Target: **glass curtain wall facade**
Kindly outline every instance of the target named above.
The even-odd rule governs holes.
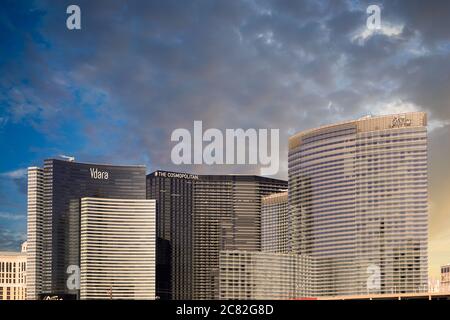
[[[156,199],[157,209],[157,250],[156,254],[157,294],[161,299],[213,299],[217,297],[217,286],[219,255],[219,250],[250,250],[257,251],[261,249],[261,196],[287,189],[287,181],[252,176],[214,175],[195,175],[187,173],[157,171],[147,176],[147,199]]]
[[[81,198],[81,233],[80,237],[81,247],[80,284],[80,299],[116,299],[151,300],[155,299],[155,200],[141,200],[93,198]]]
[[[220,251],[219,260],[220,269],[219,272],[219,281],[218,298],[224,300],[259,300],[263,299],[278,300],[295,299],[313,296],[313,263],[311,259],[307,257],[294,254],[282,253],[239,251]]]
[[[68,275],[66,269],[70,266],[80,266],[80,216],[81,198],[88,197],[127,199],[146,199],[146,166],[118,166],[99,164],[80,163],[55,159],[46,159],[42,169],[34,167],[29,169],[28,212],[28,236],[31,240],[28,244],[28,256],[34,276],[30,278],[29,288],[30,298],[37,298],[41,294],[79,295],[79,289],[68,289],[66,283]]]
[[[44,184],[43,169],[36,167],[29,167],[28,172],[27,210],[27,238],[28,246],[26,258],[27,260],[27,300],[34,300],[38,299],[38,295],[42,293],[42,271],[43,261],[42,257],[43,251],[43,214],[44,204],[43,200],[44,194]]]
[[[266,196],[262,198],[261,227],[261,249],[266,252],[281,253],[286,253],[291,251],[290,244],[291,233],[290,230],[290,221],[288,207],[288,193],[287,191]]]
[[[156,199],[156,226],[157,238],[156,261],[156,291],[158,297],[163,300],[170,299],[181,300],[188,299],[192,299],[193,271],[192,268],[192,215],[193,185],[198,178],[198,175],[185,174],[163,171],[157,171],[147,175],[147,199]]]
[[[326,126],[298,133],[289,139],[289,209],[292,215],[293,239],[292,243],[294,252],[312,256],[317,261],[317,289],[319,295],[352,295],[374,293],[400,293],[426,291],[428,266],[428,194],[427,171],[427,122],[425,113],[412,113],[366,118]]]
[[[254,176],[240,176],[224,175],[222,176],[200,176],[194,185],[193,222],[193,262],[194,286],[193,299],[211,299],[218,298],[219,254],[221,250],[261,251],[261,198],[266,195],[282,191],[287,188],[287,181]]]

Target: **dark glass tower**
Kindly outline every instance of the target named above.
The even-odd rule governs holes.
[[[242,250],[257,251],[261,249],[260,229],[261,225],[261,197],[287,188],[286,181],[255,176],[217,175],[197,175],[160,171],[147,175],[147,197],[157,201],[157,247],[156,254],[157,294],[163,299],[216,299],[219,252],[223,250]]]
[[[80,208],[81,198],[88,197],[123,199],[146,199],[145,186],[146,166],[120,166],[80,163],[53,159],[49,159],[44,161],[44,168],[34,171],[39,171],[42,182],[38,184],[34,191],[44,200],[35,203],[29,198],[29,207],[36,208],[38,216],[33,224],[29,220],[28,237],[35,239],[35,243],[41,244],[33,252],[35,264],[42,270],[42,275],[35,278],[35,283],[30,285],[36,287],[35,298],[40,294],[79,294],[77,289],[68,289],[67,282],[68,277],[67,267],[80,265]]]
[[[156,230],[157,238],[156,261],[156,295],[165,300],[170,299],[192,299],[193,272],[192,267],[192,217],[193,185],[198,176],[186,174],[179,174],[171,172],[157,171],[147,175],[147,199],[156,199]]]

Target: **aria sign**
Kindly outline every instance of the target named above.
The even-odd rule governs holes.
[[[407,127],[411,126],[412,123],[411,119],[406,118],[406,116],[405,115],[401,115],[399,116],[395,116],[392,120],[390,127],[391,128],[398,128]]]

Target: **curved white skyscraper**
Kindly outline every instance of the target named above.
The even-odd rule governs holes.
[[[294,252],[315,257],[317,265],[317,282],[316,287],[318,295],[338,295],[427,291],[428,188],[427,181],[427,121],[425,113],[417,112],[404,114],[365,118],[325,126],[301,132],[291,137],[289,141],[289,206],[292,217],[293,238],[292,243]]]

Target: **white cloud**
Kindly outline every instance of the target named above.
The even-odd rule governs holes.
[[[364,27],[355,32],[352,37],[352,42],[356,42],[360,45],[364,45],[367,40],[374,35],[379,34],[384,35],[390,37],[394,37],[400,35],[403,31],[404,25],[395,25],[386,23],[382,23],[381,28],[379,29],[371,29]]]
[[[0,212],[0,219],[7,220],[21,220],[26,219],[26,217],[25,215],[15,214],[4,212]]]
[[[268,45],[269,46],[273,46],[277,48],[281,48],[282,44],[278,41],[275,40],[274,34],[272,31],[268,31],[266,32],[260,33],[256,35],[256,38],[262,40],[264,44]]]
[[[8,119],[4,117],[0,117],[0,128],[1,128],[6,125]]]
[[[383,103],[379,103],[369,109],[370,113],[374,115],[382,115],[395,114],[411,112],[416,112],[421,110],[421,108],[415,104],[410,102],[406,102],[401,99],[397,99],[389,102]]]
[[[369,113],[373,115],[381,115],[398,114],[412,112],[416,112],[425,110],[425,109],[413,103],[404,101],[402,99],[398,99],[385,103],[380,103],[373,106],[369,109]],[[428,131],[430,132],[438,128],[440,128],[450,124],[450,121],[439,119],[428,118]]]
[[[7,172],[1,173],[0,176],[9,178],[14,179],[16,179],[25,178],[27,174],[27,168],[22,168],[20,169],[19,169]]]

